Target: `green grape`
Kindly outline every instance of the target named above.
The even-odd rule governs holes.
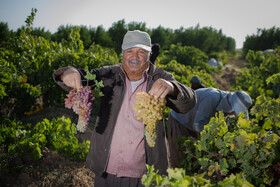
[[[145,92],[138,92],[136,96],[135,102],[133,106],[133,110],[137,112],[136,118],[139,120],[143,120],[143,124],[145,125],[145,135],[147,142],[150,147],[154,147],[155,146],[156,132],[156,126],[158,122],[158,121],[163,119],[163,113],[166,102],[166,100],[161,98],[156,99],[152,96]]]

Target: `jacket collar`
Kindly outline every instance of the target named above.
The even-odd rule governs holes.
[[[153,64],[151,62],[149,68],[147,72],[149,77],[154,77],[158,75],[161,75],[160,69],[158,68],[156,68],[158,67]]]

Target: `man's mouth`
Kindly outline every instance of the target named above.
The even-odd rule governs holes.
[[[141,61],[137,60],[129,60],[128,63],[137,64],[141,64]]]

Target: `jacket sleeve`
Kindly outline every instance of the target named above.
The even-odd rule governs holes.
[[[65,85],[63,81],[61,79],[62,74],[67,70],[70,68],[74,68],[72,67],[64,67],[57,69],[53,74],[53,80],[61,87],[66,91],[68,91],[72,90],[72,88]]]
[[[161,78],[166,79],[164,80],[170,81],[177,90],[176,94],[174,95],[167,95],[167,106],[175,111],[175,112],[180,113],[186,113],[193,108],[196,104],[196,95],[193,89],[175,80],[173,75],[170,73],[160,68],[156,68],[156,70],[155,71],[160,74],[161,74]]]
[[[61,87],[66,91],[68,91],[68,92],[72,90],[72,88],[65,85],[63,81],[61,79],[62,74],[67,70],[70,68],[75,68],[70,66],[68,67],[63,67],[56,70],[53,74],[53,80]],[[79,72],[81,76],[81,78],[82,86],[86,86],[87,84],[87,79],[85,79],[86,71],[82,69],[77,69]],[[93,69],[91,72],[91,73],[95,73]],[[90,82],[89,86],[91,84]]]
[[[168,95],[167,98],[167,106],[174,110],[175,112],[182,113],[186,113],[194,107],[196,103],[196,95],[194,91],[194,90],[187,86],[182,84],[179,82],[175,80],[171,80],[173,81],[170,81],[173,85],[178,91],[176,95]]]

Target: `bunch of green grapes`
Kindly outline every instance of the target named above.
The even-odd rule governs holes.
[[[156,125],[158,121],[163,119],[163,112],[165,107],[166,101],[165,99],[160,98],[156,99],[152,96],[145,92],[138,92],[136,96],[135,102],[133,106],[133,110],[137,112],[137,114],[136,118],[139,120],[143,119],[143,123],[145,126],[145,135],[147,142],[150,147],[154,147],[155,143],[156,135]]]

